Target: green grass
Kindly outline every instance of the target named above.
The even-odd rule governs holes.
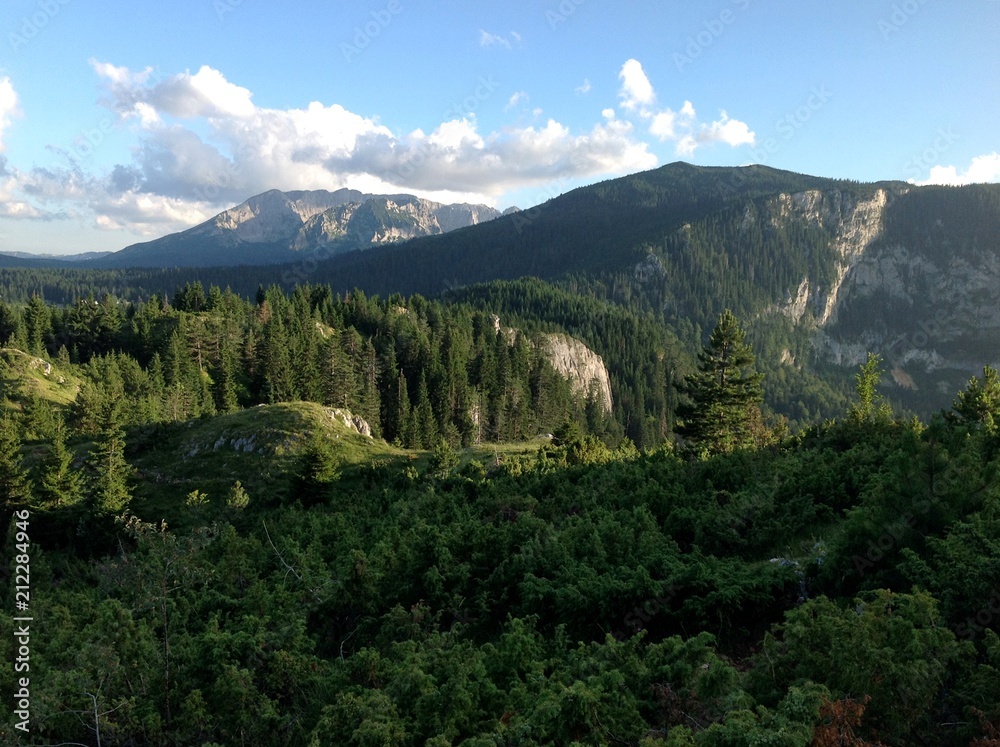
[[[254,407],[234,413],[173,424],[163,424],[135,429],[129,435],[129,460],[137,469],[134,510],[148,520],[176,517],[189,493],[197,489],[209,496],[209,513],[223,510],[232,485],[239,480],[250,494],[251,501],[273,506],[292,500],[292,480],[311,437],[318,435],[332,443],[337,456],[345,468],[369,463],[374,459],[403,460],[407,453],[380,440],[362,436],[332,415],[333,409],[315,403],[297,402]]]
[[[432,452],[397,448],[382,440],[364,437],[332,415],[333,409],[309,401],[253,407],[239,412],[177,423],[146,426],[129,431],[127,460],[137,469],[132,510],[146,521],[166,520],[174,527],[221,518],[233,519],[233,511],[226,506],[226,498],[237,479],[249,493],[251,509],[291,504],[297,500],[293,481],[310,440],[316,434],[331,443],[340,466],[342,489],[358,489],[360,469],[377,462],[392,470],[414,469],[421,474],[429,468]],[[547,441],[537,439],[530,442],[476,446],[460,450],[460,467],[477,460],[486,466],[533,454]],[[195,509],[185,505],[186,498],[195,489],[207,495],[209,504]]]
[[[7,398],[14,401],[26,399],[34,392],[42,399],[65,408],[75,400],[80,386],[80,378],[66,368],[36,357],[14,348],[0,348],[0,382]]]

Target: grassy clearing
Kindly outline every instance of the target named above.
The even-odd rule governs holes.
[[[298,402],[256,407],[234,413],[173,424],[163,424],[137,429],[129,434],[129,461],[138,469],[134,507],[145,519],[175,516],[191,492],[197,490],[208,495],[209,507],[200,509],[211,514],[224,509],[226,498],[237,479],[250,494],[251,500],[273,505],[293,500],[292,482],[302,456],[311,438],[316,434],[334,444],[335,453],[345,467],[367,464],[374,459],[405,461],[408,452],[393,447],[380,440],[366,437],[346,425],[333,409],[314,403]]]
[[[180,423],[152,425],[130,431],[128,438],[128,459],[137,471],[132,509],[145,520],[165,519],[174,526],[233,516],[225,502],[235,481],[239,481],[249,494],[252,506],[275,506],[296,501],[294,479],[311,438],[317,434],[331,443],[341,466],[342,488],[356,488],[358,469],[379,462],[391,470],[412,468],[422,473],[429,468],[433,452],[396,448],[381,440],[365,437],[349,426],[333,409],[307,401],[254,407],[239,412]],[[533,454],[547,441],[539,439],[524,443],[480,445],[460,450],[460,467],[474,461],[487,465]],[[208,503],[195,509],[186,505],[187,495],[196,490],[207,495]]]
[[[0,348],[0,389],[10,401],[23,401],[35,393],[41,398],[61,407],[66,407],[75,400],[80,386],[80,379],[74,374],[62,367],[14,348]]]

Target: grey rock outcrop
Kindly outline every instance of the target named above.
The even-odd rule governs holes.
[[[585,397],[594,396],[606,412],[611,412],[613,404],[609,374],[601,356],[592,350],[579,340],[564,334],[553,333],[542,336],[543,350],[554,369],[566,378],[577,395]]]

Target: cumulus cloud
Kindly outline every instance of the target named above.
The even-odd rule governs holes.
[[[678,111],[668,108],[655,109],[656,93],[640,63],[634,59],[629,59],[621,68],[619,78],[622,82],[619,94],[623,107],[648,125],[649,133],[663,142],[674,142],[677,155],[690,156],[701,146],[719,142],[734,147],[755,143],[756,136],[745,122],[730,118],[725,111],[721,111],[719,120],[708,123],[699,123],[693,103],[686,100]]]
[[[136,137],[131,159],[100,175],[87,173],[70,153],[62,152],[66,167],[22,172],[3,166],[7,176],[0,175],[0,196],[8,196],[5,212],[38,219],[71,218],[92,220],[98,229],[127,230],[146,236],[181,230],[267,189],[336,189],[344,186],[375,193],[409,192],[440,201],[496,202],[504,192],[565,180],[622,174],[656,166],[657,158],[637,136],[631,123],[608,116],[588,130],[574,131],[554,119],[532,126],[509,126],[496,131],[482,131],[474,112],[496,94],[496,84],[486,79],[465,104],[426,130],[398,133],[373,118],[359,115],[338,104],[310,103],[302,108],[274,109],[256,105],[251,92],[212,68],[165,76],[148,69],[137,71],[94,60],[90,63],[104,86],[103,103],[125,123],[131,123]],[[507,100],[507,105],[523,105],[529,99],[520,91]]]
[[[579,86],[575,88],[575,92],[579,94],[586,94],[590,92],[592,88],[591,83],[589,79],[585,79],[583,83]]]
[[[654,90],[641,64],[636,59],[630,59],[623,64],[618,77],[623,82],[619,93],[622,104],[628,110],[643,110],[655,103],[655,95]]]
[[[4,77],[0,79],[0,152],[5,151],[4,133],[5,129],[9,126],[14,118],[20,114],[19,100],[10,77]]]
[[[930,184],[959,186],[976,183],[990,183],[1000,181],[1000,153],[996,152],[974,157],[969,166],[963,171],[952,165],[947,166],[939,165],[932,167],[928,179],[916,184],[925,185]]]
[[[444,123],[427,136],[417,132],[405,140],[390,140],[376,135],[366,139],[349,156],[330,158],[326,164],[331,173],[366,173],[386,183],[403,183],[407,189],[421,193],[445,188],[463,193],[484,195],[488,199],[509,190],[539,185],[556,180],[610,173],[622,173],[654,167],[658,161],[645,144],[632,140],[632,126],[624,122],[608,122],[597,125],[587,134],[574,135],[563,125],[551,119],[542,128],[528,127],[480,135],[470,118]]]

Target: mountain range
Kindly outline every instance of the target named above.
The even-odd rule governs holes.
[[[184,231],[130,246],[91,263],[95,267],[227,266],[232,265],[277,264],[291,261],[309,252],[322,252],[323,257],[424,236],[432,236],[497,218],[502,213],[486,205],[458,204],[445,205],[410,195],[371,195],[348,189],[333,191],[319,190],[283,192],[275,189],[255,196],[201,224]]]
[[[504,316],[525,316],[528,290],[516,304],[509,289],[500,294],[483,284],[533,277],[558,286],[568,299],[583,296],[636,310],[667,326],[694,351],[723,309],[731,309],[745,322],[760,359],[788,391],[782,406],[807,420],[824,411],[823,405],[796,400],[808,377],[834,381],[842,392],[869,351],[881,354],[900,400],[922,413],[945,404],[982,367],[1000,360],[1000,185],[921,186],[895,181],[864,183],[798,174],[762,166],[707,168],[676,162],[660,168],[576,189],[531,209],[503,214],[482,205],[442,205],[411,196],[372,196],[353,191],[266,192],[191,229],[94,260],[74,262],[71,267],[117,268],[113,287],[140,294],[161,293],[194,278],[251,295],[259,284],[323,283],[342,293],[356,288],[381,295],[417,293],[483,305]],[[0,266],[22,266],[32,260],[0,257]],[[604,356],[594,335],[580,337]]]

